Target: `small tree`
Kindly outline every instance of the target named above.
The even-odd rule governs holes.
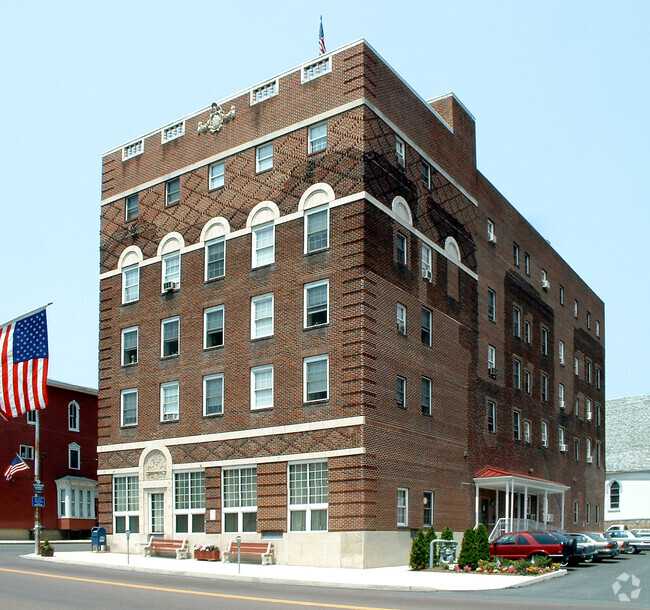
[[[484,524],[480,524],[475,532],[477,552],[478,554],[478,559],[488,561],[490,560],[490,552],[489,537],[487,529]]]
[[[427,531],[425,535],[425,541],[427,553],[427,568],[431,565],[437,565],[438,559],[436,549],[433,550],[435,554],[433,558],[433,562],[430,561],[431,542],[436,539],[436,535],[432,526]]]
[[[461,551],[458,560],[458,566],[462,568],[469,565],[472,569],[478,568],[478,556],[475,533],[473,528],[468,528],[464,534],[461,546]]]
[[[453,540],[454,538],[453,532],[449,526],[445,526],[445,527],[442,532],[440,538],[446,540]]]
[[[421,570],[428,567],[428,557],[429,555],[425,536],[421,528],[413,540],[410,554],[409,565],[412,570]]]

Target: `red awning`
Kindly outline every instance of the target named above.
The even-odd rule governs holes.
[[[474,474],[474,479],[480,479],[502,477],[512,477],[528,479],[535,481],[557,485],[556,482],[551,481],[537,477],[534,477],[528,474],[524,474],[497,468],[490,466],[486,466]]]

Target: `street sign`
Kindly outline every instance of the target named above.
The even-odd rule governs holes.
[[[44,508],[45,506],[45,498],[41,496],[33,496],[32,499],[32,505],[33,507],[37,507]]]
[[[33,484],[35,494],[40,495],[41,495],[44,489],[44,485],[43,483],[39,481],[35,481]]]

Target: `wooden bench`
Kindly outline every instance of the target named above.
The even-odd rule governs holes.
[[[241,558],[255,558],[260,557],[261,561],[261,565],[269,564],[273,564],[273,554],[274,550],[272,542],[241,542],[239,551]],[[238,553],[236,540],[231,540],[226,551],[223,554],[223,563],[229,562],[231,557],[237,558]]]
[[[148,545],[143,548],[143,556],[150,556],[152,552],[161,553],[176,553],[176,559],[188,559],[189,552],[187,539],[179,540],[157,538],[151,535]]]

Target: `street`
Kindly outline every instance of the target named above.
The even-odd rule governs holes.
[[[83,608],[116,608],[122,606],[130,608],[189,607],[195,609],[225,607],[234,609],[274,607],[281,608],[310,607],[374,609],[403,608],[516,608],[599,607],[650,608],[650,554],[626,556],[600,563],[571,568],[567,576],[533,586],[505,590],[469,593],[437,592],[425,593],[282,585],[253,582],[243,584],[224,580],[216,580],[68,565],[24,559],[19,556],[32,551],[31,545],[0,545],[0,588],[3,608],[17,610],[37,608],[50,609],[68,608],[72,605]],[[640,588],[638,599],[628,602],[619,600],[613,589],[618,581],[617,595],[633,595],[634,589]],[[61,545],[60,549],[79,550],[84,545]],[[630,578],[621,581],[621,574],[628,574]]]

